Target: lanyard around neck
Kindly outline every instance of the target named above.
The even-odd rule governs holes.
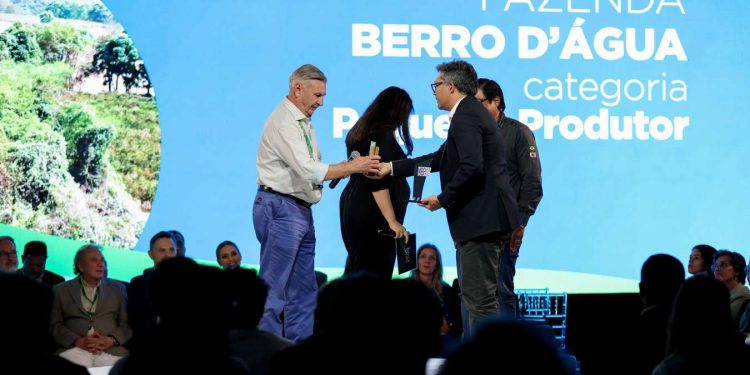
[[[91,307],[85,311],[90,315],[94,315],[93,311],[96,305],[99,295],[99,286],[96,287],[93,299],[89,298],[85,291],[84,286],[85,281],[81,277],[80,281],[81,285],[81,291],[84,299],[85,298],[91,305]]]
[[[298,124],[303,133],[306,143],[310,158],[314,159],[315,161],[314,153],[311,140],[311,135],[306,131],[304,126],[303,124],[303,120],[298,120]]]

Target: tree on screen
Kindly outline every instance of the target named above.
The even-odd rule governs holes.
[[[119,85],[119,80],[122,78],[127,93],[138,81],[139,73],[137,64],[140,60],[140,56],[131,39],[126,34],[120,34],[111,36],[101,41],[97,47],[92,61],[91,72],[104,74],[104,84],[107,85],[110,92],[118,90]]]

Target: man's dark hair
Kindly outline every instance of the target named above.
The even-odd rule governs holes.
[[[185,239],[182,233],[177,230],[169,230],[168,232],[172,234],[175,242],[176,248],[177,249],[175,250],[184,249],[185,243]]]
[[[169,231],[161,231],[157,233],[150,239],[149,248],[149,250],[151,250],[157,240],[163,238],[167,238],[171,239],[173,243],[177,246],[177,241],[174,235]]]
[[[666,254],[656,254],[649,257],[644,263],[641,270],[641,280],[639,285],[642,297],[648,300],[647,303],[656,304],[671,304],[685,278],[684,268],[681,262],[673,256]]]
[[[492,101],[495,97],[499,97],[500,102],[497,107],[500,112],[505,113],[506,105],[503,92],[501,88],[497,82],[493,80],[485,78],[480,78],[478,81],[478,89],[482,90],[487,100]]]
[[[48,254],[47,247],[45,243],[41,241],[29,241],[24,247],[23,257],[42,257],[47,258]]]
[[[550,375],[564,375],[572,373],[568,369],[563,361],[550,328],[545,325],[533,325],[527,322],[517,321],[487,320],[478,330],[474,337],[468,340],[455,352],[448,356],[441,372],[444,375],[486,373],[486,369],[495,365],[496,361],[493,357],[499,352],[505,353],[510,358],[525,359],[509,361],[503,365],[503,373],[512,374],[519,374],[527,372],[529,367],[529,359],[534,361],[534,373]]]
[[[730,263],[732,267],[736,273],[739,280],[738,280],[741,285],[745,285],[746,272],[745,270],[747,266],[745,258],[739,253],[724,249],[717,251],[714,256],[714,266],[716,262],[721,256],[728,256],[730,259]]]
[[[455,60],[450,62],[439,64],[436,68],[441,75],[444,82],[453,84],[458,90],[460,92],[466,95],[473,96],[475,95],[477,88],[477,73],[471,64],[461,60]]]
[[[268,292],[268,288],[266,284],[257,274],[254,270],[239,268],[227,270],[226,275],[231,292],[233,324],[238,328],[255,328],[259,323],[263,315]]]

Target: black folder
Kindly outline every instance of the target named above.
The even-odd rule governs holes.
[[[395,240],[396,244],[398,272],[401,274],[412,270],[417,267],[416,249],[416,234],[411,232],[408,243],[405,243],[405,238],[400,238]]]

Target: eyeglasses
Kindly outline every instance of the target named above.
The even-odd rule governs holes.
[[[483,103],[485,101],[489,102],[491,100],[487,98],[475,98],[481,103]]]
[[[717,262],[711,266],[712,270],[727,268],[732,267],[730,263],[724,262]]]
[[[437,83],[433,83],[430,85],[433,93],[433,95],[436,91],[437,87],[438,87],[446,82],[435,82]]]
[[[13,252],[5,251],[0,251],[0,256],[17,257],[18,257],[18,253],[17,251]]]

